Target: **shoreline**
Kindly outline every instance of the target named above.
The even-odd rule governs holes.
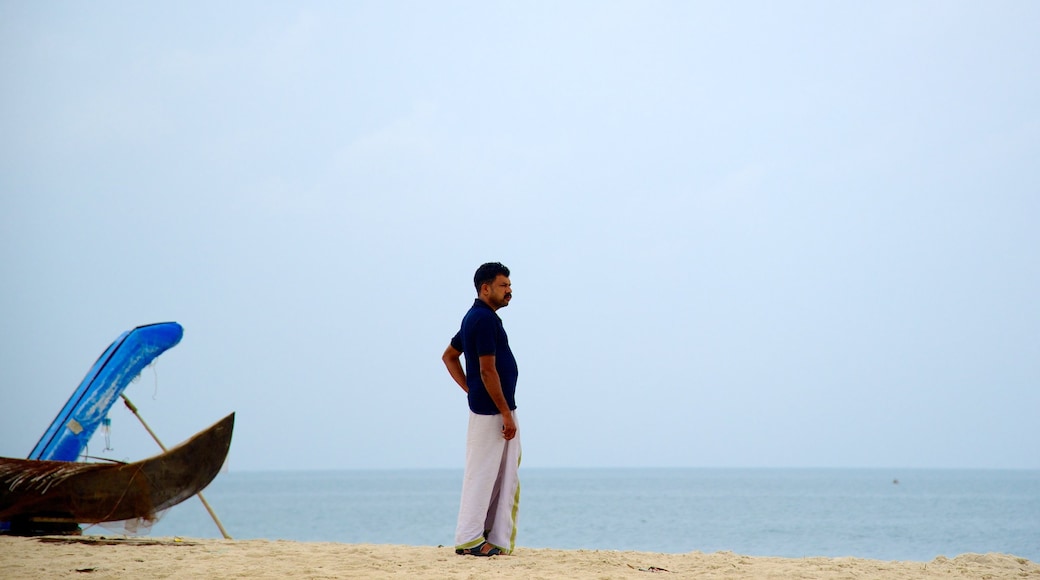
[[[1040,564],[1009,554],[963,554],[953,557],[940,556],[929,562],[886,561],[849,557],[816,557],[794,558],[746,556],[730,552],[673,554],[596,550],[565,550],[518,547],[513,555],[484,558],[456,555],[450,546],[413,546],[270,540],[226,540],[171,537],[118,537],[88,535],[28,537],[0,536],[0,567],[8,579],[53,578],[286,578],[461,578],[481,577],[505,579],[558,578],[594,579],[613,578],[644,578],[653,573],[666,577],[731,578],[791,578],[825,579],[850,578],[1040,578]]]

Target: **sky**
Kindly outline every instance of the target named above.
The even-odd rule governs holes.
[[[1040,73],[1040,4],[1031,1],[729,2],[644,1],[550,2],[0,2],[0,408],[0,456],[25,457],[102,351],[123,332],[139,325],[176,320],[185,336],[125,391],[168,447],[236,411],[230,470],[460,468],[468,409],[439,358],[475,296],[471,275],[483,261],[502,261],[512,270],[513,302],[500,312],[520,369],[517,398],[524,467],[981,468],[1040,469]],[[117,405],[109,443],[95,435],[90,454],[137,461],[159,451],[131,414]]]

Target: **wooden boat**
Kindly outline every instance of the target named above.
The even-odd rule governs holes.
[[[233,413],[169,451],[142,461],[131,463],[91,463],[0,458],[0,521],[10,521],[12,534],[32,528],[33,522],[88,524],[136,519],[155,521],[158,513],[197,494],[215,478],[225,461],[231,442],[234,420]]]

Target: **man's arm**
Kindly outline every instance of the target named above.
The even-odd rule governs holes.
[[[449,345],[442,356],[442,360],[451,376],[455,381],[464,391],[468,393],[468,389],[465,372],[460,360],[462,352]]]
[[[517,429],[501,386],[500,378],[495,365],[496,359],[495,355],[485,355],[479,357],[481,379],[486,390],[502,416],[503,422],[503,436],[507,441],[515,437]]]

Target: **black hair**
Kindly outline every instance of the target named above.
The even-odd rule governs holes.
[[[505,266],[498,262],[490,262],[482,265],[477,269],[474,275],[474,285],[478,294],[480,293],[482,285],[487,284],[491,285],[500,274],[506,277],[510,277],[510,270]]]

